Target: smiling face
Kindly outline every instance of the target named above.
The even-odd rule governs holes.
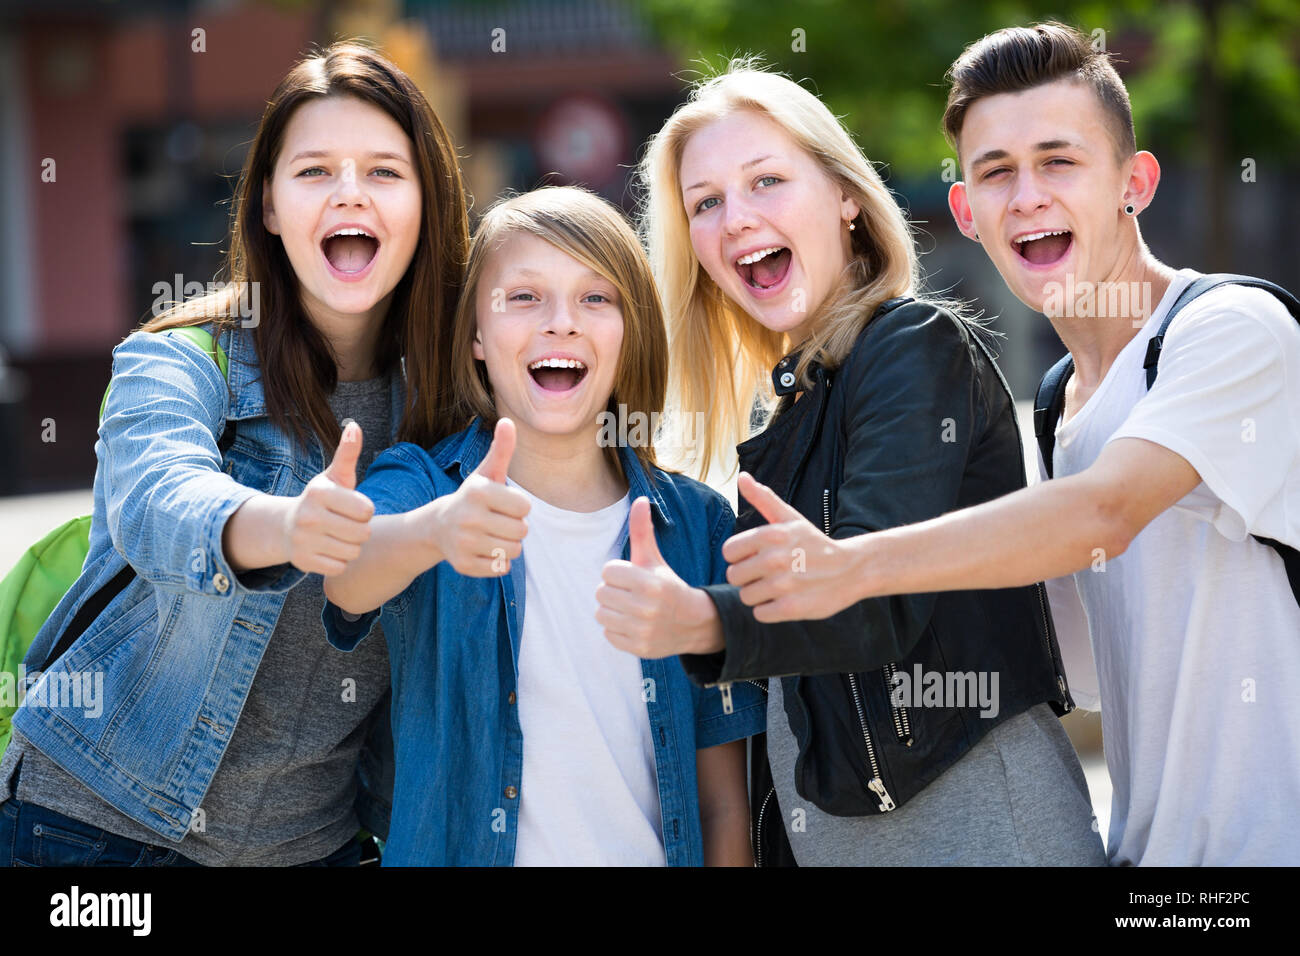
[[[417,245],[422,214],[421,193],[411,142],[398,124],[382,110],[353,96],[333,96],[311,100],[297,108],[287,125],[271,178],[264,185],[263,222],[271,233],[279,235],[298,280],[303,305],[316,322],[330,324],[382,317],[392,292],[408,268]]]
[[[966,182],[953,185],[949,204],[962,232],[972,238],[976,234],[1009,288],[1025,304],[1039,312],[1054,288],[1064,288],[1070,275],[1074,284],[1116,281],[1135,259],[1137,232],[1121,209],[1131,199],[1142,209],[1151,196],[1132,181],[1133,159],[1119,160],[1115,139],[1100,100],[1089,85],[1064,79],[1022,91],[985,97],[971,104],[961,129],[960,146]]]
[[[797,145],[779,124],[758,112],[743,110],[728,114],[693,133],[683,148],[679,175],[692,246],[701,265],[725,296],[767,329],[788,334],[795,344],[809,333],[808,322],[837,283],[851,256],[850,233],[846,225],[860,213],[857,203],[844,195],[811,155]]]
[[[508,237],[486,258],[476,293],[477,330],[472,350],[474,358],[485,362],[498,416],[511,418],[519,431],[521,444],[538,435],[573,437],[588,441],[599,430],[598,415],[606,409],[615,384],[624,334],[624,318],[619,294],[615,284],[554,245],[536,236],[518,233]]]

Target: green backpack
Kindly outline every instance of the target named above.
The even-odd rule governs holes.
[[[11,719],[17,707],[20,690],[20,668],[32,641],[53,611],[80,575],[89,550],[89,534],[92,516],[86,515],[70,520],[54,529],[27,550],[0,584],[0,757],[4,752],[12,736]],[[180,327],[164,331],[182,334],[212,355],[223,376],[228,377],[228,361],[224,352],[209,333],[198,327]],[[109,392],[107,388],[98,414],[102,422]]]

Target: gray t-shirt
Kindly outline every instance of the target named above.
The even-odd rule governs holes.
[[[311,573],[288,593],[229,743],[190,830],[180,842],[173,842],[122,814],[59,767],[15,731],[0,767],[0,801],[8,797],[10,773],[23,757],[15,796],[116,834],[152,845],[170,847],[204,865],[295,865],[328,856],[355,836],[360,826],[354,810],[356,766],[377,707],[391,686],[388,655],[380,626],[350,654],[330,647],[320,619],[324,600],[322,576]],[[357,470],[359,479],[390,435],[390,377],[339,383],[329,402],[337,419],[353,418],[362,428],[364,442]]]

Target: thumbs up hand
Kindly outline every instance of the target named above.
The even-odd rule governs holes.
[[[356,491],[356,472],[363,441],[362,429],[354,422],[348,422],[329,467],[310,481],[285,514],[283,529],[285,549],[291,563],[302,571],[330,576],[342,573],[349,562],[360,555],[362,546],[370,536],[370,519],[375,511],[372,501]]]
[[[754,608],[755,619],[762,622],[824,619],[853,603],[845,598],[854,592],[841,577],[851,565],[844,555],[842,543],[827,536],[769,488],[743,471],[739,476],[738,491],[769,523],[733,536],[723,546],[723,556],[728,562],[727,581],[738,587],[741,601]]]
[[[527,531],[525,517],[530,509],[530,502],[524,493],[505,484],[516,435],[513,421],[502,417],[496,424],[492,443],[485,457],[455,493],[436,500],[420,511],[426,524],[424,533],[433,545],[437,560],[447,560],[458,573],[472,577],[499,577],[509,572],[511,560],[522,554],[522,541]]]
[[[606,638],[616,647],[642,658],[660,658],[682,653],[711,653],[724,648],[716,607],[705,592],[687,585],[669,566],[659,551],[654,533],[649,500],[641,496],[633,503],[629,516],[629,559],[606,562],[596,594],[598,605],[596,619],[604,629]]]

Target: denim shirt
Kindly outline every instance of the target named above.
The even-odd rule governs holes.
[[[259,492],[295,497],[323,467],[324,453],[315,437],[307,449],[269,421],[251,329],[233,328],[219,338],[229,358],[228,384],[211,356],[184,337],[136,331],[114,349],[112,386],[99,430],[89,550],[81,573],[34,639],[24,663],[29,675],[41,665],[83,603],[129,564],[137,574],[42,678],[28,693],[12,724],[36,747],[122,813],[173,841],[183,838],[224,754],[288,591],[306,576],[290,563],[236,574],[223,555],[221,540],[226,521],[239,506]],[[386,832],[392,768],[389,722],[381,712],[362,754],[357,811],[364,827],[381,835]],[[77,705],[78,697],[54,689],[82,685],[102,680],[101,713]],[[404,375],[395,373],[390,395],[394,442],[405,402]],[[235,439],[223,461],[217,444],[225,427],[235,427]]]
[[[323,615],[329,641],[341,650],[352,650],[380,619],[389,645],[393,695],[392,726],[397,759],[392,821],[383,865],[512,866],[515,855],[524,742],[515,699],[525,600],[525,568],[523,556],[500,578],[462,577],[445,560],[422,574],[381,608],[353,616],[327,602]],[[666,861],[669,866],[703,865],[695,750],[747,737],[765,729],[765,704],[756,686],[738,682],[731,691],[731,712],[726,714],[720,689],[699,687],[688,679],[677,657],[641,662],[656,767]],[[731,508],[721,496],[698,481],[654,469],[652,482],[633,451],[618,449],[632,498],[649,498],[659,552],[687,585],[700,586],[726,579],[721,547],[735,524]],[[456,490],[486,455],[492,436],[477,419],[466,430],[439,443],[430,453],[409,442],[395,445],[376,457],[358,490],[373,500],[376,514],[402,514]],[[618,546],[628,558],[627,523]]]

